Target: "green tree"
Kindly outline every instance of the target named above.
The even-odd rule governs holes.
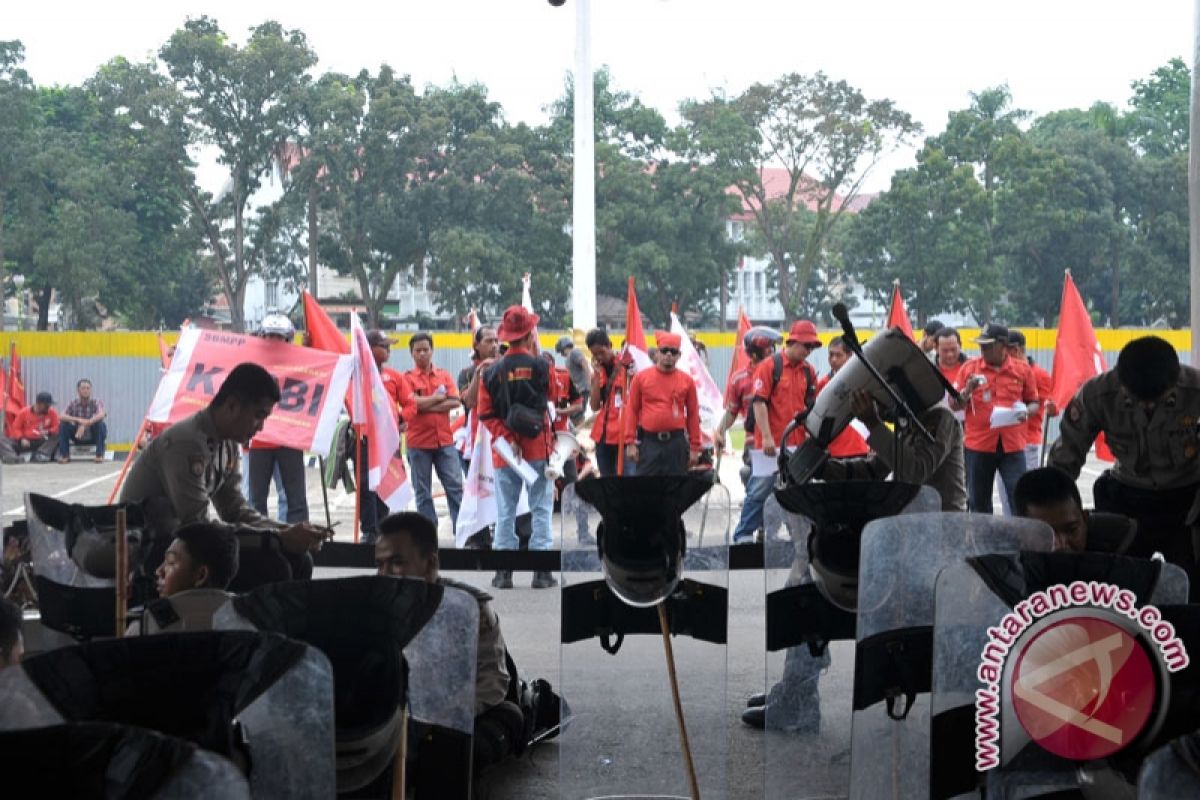
[[[5,276],[7,258],[6,245],[10,235],[7,231],[11,217],[17,213],[18,196],[25,195],[28,185],[25,175],[28,158],[35,150],[35,134],[39,122],[36,111],[36,99],[32,81],[21,65],[24,59],[24,48],[20,41],[0,41],[0,142],[4,142],[0,149],[0,280]]]
[[[704,102],[688,101],[680,108],[691,139],[691,155],[698,161],[732,172],[734,183],[754,215],[754,238],[770,261],[781,304],[789,315],[805,314],[814,306],[808,292],[818,270],[828,261],[827,242],[836,223],[857,195],[865,179],[882,156],[919,134],[921,126],[889,100],[868,100],[859,90],[818,72],[813,77],[790,73],[769,84],[755,84],[735,98],[716,96]],[[783,187],[774,187],[764,180],[765,167],[782,167],[787,175]],[[805,219],[807,211],[814,212],[811,221]]]
[[[1173,58],[1165,65],[1155,70],[1149,78],[1133,82],[1133,96],[1130,102],[1132,108],[1130,125],[1133,138],[1143,152],[1154,157],[1165,157],[1187,152],[1189,141],[1189,119],[1191,76],[1189,68],[1181,58]]]
[[[849,270],[876,299],[886,304],[894,279],[899,279],[906,306],[922,327],[931,315],[944,311],[964,311],[978,303],[978,295],[999,293],[999,284],[979,280],[988,276],[979,269],[987,257],[989,240],[987,228],[990,216],[986,195],[970,165],[954,165],[941,150],[927,145],[917,156],[917,168],[898,171],[893,177],[890,188],[859,215],[842,250]]]
[[[194,141],[216,146],[221,164],[230,171],[229,188],[216,200],[200,195],[192,198],[192,211],[203,232],[223,291],[229,302],[232,327],[240,332],[244,327],[243,309],[247,280],[262,269],[267,249],[276,241],[280,216],[272,215],[248,225],[249,201],[275,167],[279,152],[298,127],[298,98],[308,80],[306,73],[317,61],[302,31],[284,29],[277,22],[266,22],[252,29],[245,47],[234,45],[213,19],[204,17],[188,20],[159,52],[163,63],[191,103]]]

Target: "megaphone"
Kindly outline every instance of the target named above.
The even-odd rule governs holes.
[[[555,436],[554,448],[549,456],[547,466],[544,473],[546,478],[552,482],[563,476],[563,468],[567,460],[574,457],[579,450],[579,445],[575,435],[565,431],[556,431]]]

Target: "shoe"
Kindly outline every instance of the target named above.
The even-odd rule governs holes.
[[[540,572],[534,572],[533,578],[531,584],[531,588],[536,589],[550,588],[557,585],[557,581],[549,571],[542,571]]]
[[[491,585],[498,589],[509,589],[513,588],[512,574],[512,570],[499,570],[491,581]]]
[[[765,705],[760,706],[754,706],[747,708],[742,712],[741,717],[743,723],[752,728],[761,730],[765,729]]]
[[[31,456],[30,463],[49,463],[51,458],[41,453],[36,453]]]
[[[491,533],[488,528],[484,528],[468,537],[464,545],[464,549],[487,550],[492,550],[492,542]]]
[[[98,456],[94,458],[94,463],[103,463],[105,460],[105,458],[101,456]]]
[[[59,456],[54,460],[60,464],[69,464],[71,460],[68,456]]]
[[[743,537],[741,538],[736,538],[732,541],[734,545],[751,545],[756,543],[754,537]]]
[[[755,693],[748,698],[746,704],[747,708],[751,708],[762,707],[766,705],[767,699],[766,693]]]

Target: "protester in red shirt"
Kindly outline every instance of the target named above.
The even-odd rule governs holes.
[[[17,414],[9,428],[10,437],[0,437],[0,460],[5,464],[15,464],[19,462],[19,453],[32,452],[30,463],[45,463],[51,461],[57,448],[59,431],[59,418],[57,412],[52,408],[53,402],[51,394],[47,392],[41,392],[36,395],[34,404],[23,409]]]
[[[1037,412],[1039,397],[1034,377],[1026,363],[1009,357],[1007,347],[1009,332],[1005,326],[989,323],[975,340],[980,346],[981,356],[964,364],[956,386],[962,396],[962,402],[951,401],[951,408],[965,408],[964,452],[968,479],[968,506],[970,511],[992,514],[992,490],[996,474],[1000,474],[1011,507],[1016,483],[1026,470],[1024,447],[1028,417]]]
[[[602,477],[617,476],[618,453],[623,437],[621,410],[624,404],[628,366],[620,364],[620,359],[613,351],[610,338],[604,329],[598,328],[589,331],[586,337],[586,344],[593,357],[593,370],[588,395],[590,407],[595,414],[592,429],[592,438],[596,444],[596,462]],[[636,465],[627,460],[623,466],[623,475],[630,476],[636,475]]]
[[[968,360],[962,352],[960,333],[956,329],[949,327],[943,327],[935,334],[935,364],[943,376],[950,385],[957,385],[958,376],[962,366]],[[962,410],[958,410],[953,413],[960,423],[965,420],[965,414]]]
[[[675,368],[681,353],[681,335],[659,330],[656,334],[658,357],[655,367],[638,373],[631,382],[629,402],[624,421],[626,437],[632,436],[636,430],[635,442],[627,445],[626,458],[639,466],[639,475],[686,475],[689,467],[698,463],[701,447],[699,410],[696,386],[690,375]]]
[[[509,344],[506,354],[488,369],[479,388],[477,407],[481,421],[492,435],[496,472],[497,519],[493,548],[499,550],[515,550],[519,546],[515,530],[518,502],[523,488],[527,488],[532,527],[529,548],[533,550],[550,550],[553,546],[552,523],[553,483],[545,473],[553,436],[550,425],[548,404],[558,401],[547,363],[533,353],[538,317],[520,306],[511,306],[505,312],[498,330],[498,339]],[[534,572],[532,588],[549,588],[557,583],[549,572]],[[493,586],[503,589],[512,588],[511,570],[500,570],[492,581]],[[516,467],[500,454],[505,444],[510,448]],[[533,481],[527,485],[521,473],[530,471]]]
[[[462,496],[463,478],[460,456],[455,448],[449,414],[461,405],[455,380],[446,370],[433,366],[433,337],[427,332],[418,332],[410,338],[409,349],[415,366],[403,375],[412,392],[413,411],[408,419],[406,446],[417,511],[436,524],[438,520],[433,501],[432,476],[435,469],[444,490],[453,529],[456,523]]]
[[[1041,401],[1036,412],[1030,413],[1028,421],[1025,451],[1027,468],[1031,470],[1040,467],[1041,452],[1044,436],[1043,425],[1045,416],[1057,417],[1058,411],[1051,397],[1053,380],[1050,374],[1026,355],[1026,339],[1021,331],[1011,329],[1008,347],[1010,358],[1028,363],[1034,377],[1039,397]]]
[[[810,353],[821,346],[816,327],[810,320],[799,320],[793,324],[786,339],[783,353],[764,359],[757,367],[754,373],[752,410],[755,416],[755,450],[761,450],[764,457],[777,456],[777,446],[782,444],[784,430],[797,414],[815,399],[817,378],[814,368],[805,361]],[[763,507],[774,485],[776,475],[772,473],[751,475],[740,520],[734,533],[734,544],[752,543],[755,530],[763,526]],[[788,437],[788,446],[800,445],[805,437],[804,426],[800,426]],[[779,380],[774,379],[778,370]]]
[[[744,450],[744,461],[749,462],[748,453],[753,444],[753,427],[751,408],[753,397],[753,374],[759,363],[773,355],[777,344],[782,342],[783,338],[778,332],[768,328],[757,326],[747,331],[743,338],[742,346],[750,360],[749,365],[733,374],[729,380],[725,395],[725,413],[717,429],[715,436],[717,445],[724,448],[726,434],[740,416],[746,419],[747,438]]]
[[[829,444],[828,453],[832,458],[849,458],[864,457],[870,453],[870,448],[861,433],[850,424]],[[817,385],[817,393],[820,394],[851,356],[851,352],[841,336],[836,336],[828,344],[827,357],[831,368],[829,373],[820,379]]]
[[[547,350],[542,352],[542,356],[550,368],[550,377],[554,387],[554,393],[557,398],[555,417],[551,428],[555,431],[569,431],[571,418],[582,410],[582,397],[576,388],[572,380],[568,369],[556,366],[553,353]]]
[[[415,413],[416,407],[412,400],[412,392],[407,380],[402,373],[388,366],[392,339],[383,331],[375,329],[367,332],[366,336],[374,360],[379,371],[384,388],[397,407],[398,425],[402,433],[406,428],[406,419]],[[360,524],[364,542],[371,544],[376,540],[378,521],[389,513],[389,509],[376,493],[368,488],[368,460],[366,455],[369,451],[368,437],[364,435],[361,446],[361,457],[355,452]]]

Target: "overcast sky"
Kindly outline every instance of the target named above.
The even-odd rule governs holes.
[[[1007,82],[1018,106],[1039,113],[1103,101],[1126,104],[1131,80],[1144,78],[1174,55],[1187,58],[1192,51],[1192,3],[1175,0],[1132,2],[1064,0],[856,0],[846,3],[793,0],[593,0],[593,61],[610,67],[618,87],[632,91],[676,122],[679,101],[720,91],[733,94],[758,81],[768,82],[786,72],[823,72],[856,86],[870,98],[890,98],[934,133],[941,132],[949,111],[967,106],[970,92]],[[544,107],[561,93],[565,74],[574,67],[575,2],[554,9],[544,0],[374,0],[292,0],[272,5],[251,0],[59,2],[9,0],[0,16],[0,39],[20,39],[26,46],[26,67],[38,84],[73,84],[87,79],[101,63],[118,54],[138,61],[151,57],[188,16],[209,15],[240,43],[249,27],[271,18],[304,32],[319,57],[318,70],[356,71],[386,63],[422,84],[458,80],[484,82],[511,121],[544,121]],[[868,182],[868,190],[886,189],[891,170],[912,164],[912,150],[887,160]]]

